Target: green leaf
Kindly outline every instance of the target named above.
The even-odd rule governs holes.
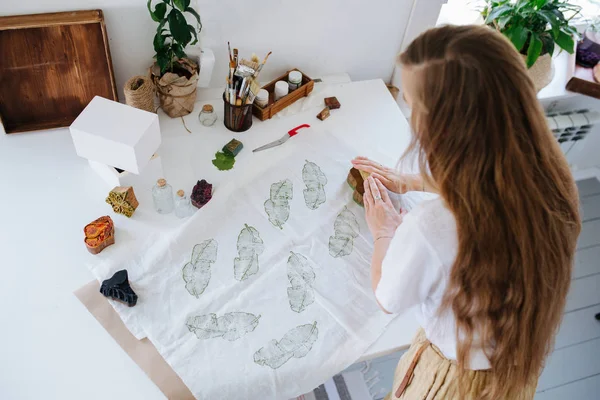
[[[505,13],[511,10],[512,6],[507,4],[492,9],[490,13],[488,14],[486,19],[485,22],[486,24],[490,23]]]
[[[529,29],[526,28],[522,25],[514,25],[505,33],[510,40],[518,51],[522,51],[528,37],[530,33]]]
[[[539,9],[540,9],[545,6],[548,2],[550,0],[536,0],[535,3],[536,7]]]
[[[503,30],[508,22],[513,18],[512,15],[508,14],[510,15],[504,15],[498,19],[498,25],[501,31],[502,30]]]
[[[157,32],[154,37],[153,44],[155,52],[158,53],[165,47],[165,40],[167,36],[168,35],[162,35]]]
[[[161,33],[162,35],[164,25],[166,24],[167,20],[168,19],[162,19],[162,20],[159,24],[157,28],[157,33]]]
[[[191,25],[188,25],[188,29],[194,37],[194,41],[189,45],[194,45],[198,43],[198,38],[196,30],[196,28]]]
[[[556,38],[560,29],[560,22],[553,13],[548,11],[542,10],[541,10],[537,12],[539,16],[551,25],[552,31],[553,36]]]
[[[183,14],[177,9],[173,8],[168,16],[168,20],[171,33],[175,41],[179,42],[184,48],[191,40],[191,34],[187,27],[187,22]]]
[[[193,9],[194,8],[188,7],[184,10],[187,12],[191,13],[196,19],[198,23],[198,32],[200,32],[202,28],[202,25],[200,15]]]
[[[157,63],[160,68],[161,72],[161,74],[165,73],[168,66],[169,66],[170,60],[168,53],[168,51],[166,48],[161,51],[156,53],[156,57]]]
[[[527,59],[526,63],[528,68],[531,68],[535,62],[539,57],[541,53],[543,44],[538,35],[536,34],[532,34],[530,40],[529,46],[527,54]]]
[[[157,18],[159,17],[153,12],[151,8],[151,4],[152,0],[148,0],[147,5],[147,7],[152,19],[156,22],[160,22],[161,20],[161,18]]]
[[[545,34],[545,35],[541,37],[541,39],[543,43],[543,51],[547,52],[548,54],[553,55],[554,51],[555,43],[553,37],[548,34]]]
[[[190,0],[171,0],[173,1],[173,5],[180,9],[181,11],[185,11],[185,9],[189,6],[190,2]]]
[[[222,152],[217,152],[215,155],[215,159],[211,161],[215,167],[221,171],[228,170],[232,169],[235,162],[235,157],[232,156]]]
[[[183,47],[179,44],[177,43],[172,46],[172,48],[173,50],[178,59],[182,59],[187,57],[186,53],[184,52]]]
[[[568,52],[568,53],[573,54],[574,50],[574,41],[573,37],[569,34],[561,30],[559,33],[558,37],[556,39],[556,43],[560,47]]]
[[[154,13],[156,17],[157,16],[161,21],[163,19],[166,13],[167,5],[164,3],[160,3],[156,5]]]

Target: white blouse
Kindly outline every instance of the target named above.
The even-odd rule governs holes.
[[[422,203],[413,208],[404,218],[403,222],[397,229],[382,264],[381,279],[376,289],[375,295],[381,306],[390,313],[400,313],[418,304],[418,317],[427,337],[448,359],[456,360],[457,348],[457,340],[455,330],[455,319],[451,310],[446,311],[441,315],[437,314],[449,279],[450,271],[457,254],[458,245],[456,221],[453,215],[445,206],[440,197]],[[470,369],[490,369],[489,361],[479,346],[476,336],[471,350]]]

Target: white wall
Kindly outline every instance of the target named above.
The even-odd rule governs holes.
[[[228,68],[227,41],[239,48],[242,55],[249,57],[254,51],[262,58],[270,50],[274,52],[262,73],[261,80],[270,80],[291,67],[298,67],[310,76],[347,71],[353,80],[380,78],[389,81],[393,72],[395,55],[399,52],[412,5],[414,0],[286,0],[191,0],[203,19],[204,28],[201,37],[201,45],[214,49],[216,60],[211,86],[222,86]],[[125,81],[133,75],[145,73],[153,55],[152,40],[157,25],[150,17],[146,8],[146,0],[55,0],[19,1],[0,0],[0,15],[9,15],[90,9],[100,9],[104,11],[114,69],[120,97],[123,101],[122,87]]]

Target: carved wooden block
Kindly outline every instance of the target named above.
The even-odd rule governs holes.
[[[121,270],[117,272],[109,279],[104,280],[100,288],[100,292],[105,296],[121,302],[131,307],[136,305],[138,297],[129,284],[127,270]]]
[[[243,143],[235,139],[233,139],[225,145],[222,150],[225,153],[230,155],[234,157],[238,155],[239,153],[243,148]]]
[[[112,206],[114,212],[130,217],[132,216],[139,204],[132,187],[114,187],[110,192],[105,202]]]
[[[317,116],[318,119],[322,121],[326,119],[330,116],[330,109],[327,107],[325,107]]]
[[[330,109],[339,109],[341,106],[339,102],[336,97],[330,97],[324,99],[325,105]]]
[[[359,170],[353,167],[349,172],[347,179],[347,182],[353,190],[353,200],[361,206],[364,206],[363,196],[364,194],[364,180],[370,175],[367,173]]]
[[[114,225],[112,219],[108,216],[104,216],[97,219],[84,227],[84,231],[85,237],[84,241],[88,250],[92,254],[98,254],[105,248],[115,243],[114,234]]]

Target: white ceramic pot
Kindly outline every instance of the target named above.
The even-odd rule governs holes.
[[[554,76],[554,67],[552,57],[551,55],[547,53],[539,57],[529,70],[528,69],[529,74],[533,81],[535,88],[538,92],[546,86],[551,82]],[[525,61],[526,59],[526,55],[521,55]]]

